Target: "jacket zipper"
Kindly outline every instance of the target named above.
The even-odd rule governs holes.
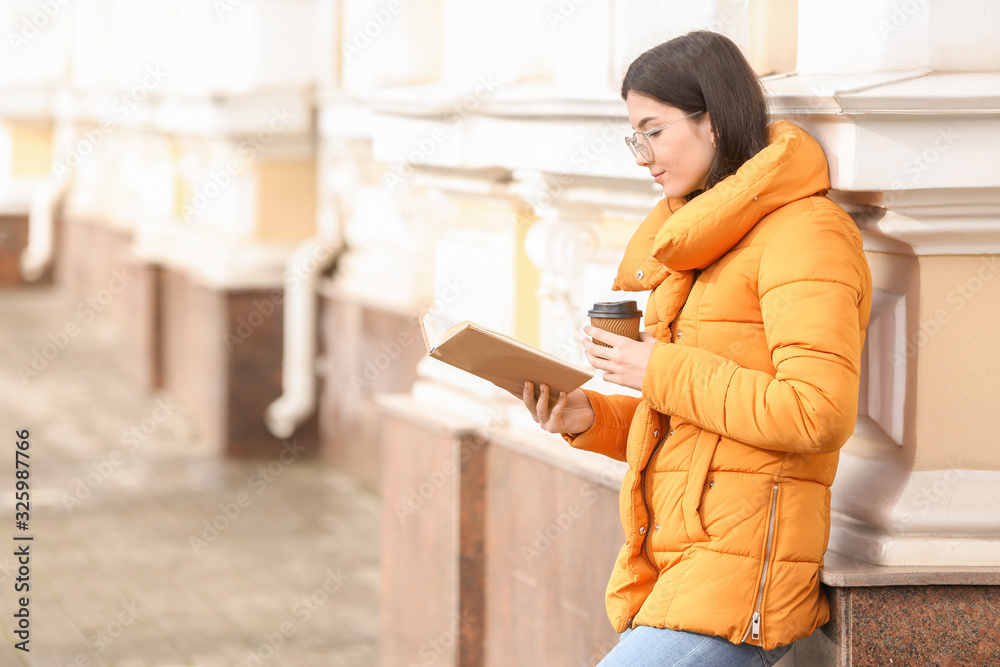
[[[754,611],[752,617],[751,625],[747,630],[740,643],[745,642],[748,636],[755,640],[760,640],[760,624],[761,620],[760,613],[765,584],[769,566],[773,540],[775,513],[778,490],[778,485],[772,485],[772,496],[769,516],[767,542],[764,565],[763,565],[758,594]]]
[[[648,520],[643,541],[643,550],[646,558],[654,570],[658,570],[653,560],[649,551],[649,537],[653,527],[653,515],[647,499],[647,473],[654,457],[658,450],[664,443],[668,435],[666,428],[664,434],[660,439],[648,459],[642,473],[642,494],[645,510],[646,508]]]

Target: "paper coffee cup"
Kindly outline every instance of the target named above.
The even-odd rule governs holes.
[[[642,312],[637,309],[636,301],[622,301],[618,302],[605,302],[595,303],[593,307],[588,313],[592,326],[635,340],[639,340],[640,326]],[[596,339],[592,339],[595,344],[610,347],[610,346]]]

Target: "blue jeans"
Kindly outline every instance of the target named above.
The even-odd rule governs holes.
[[[791,644],[767,651],[750,644],[734,644],[721,637],[646,626],[638,626],[623,632],[617,646],[604,657],[597,667],[771,667],[790,649]]]

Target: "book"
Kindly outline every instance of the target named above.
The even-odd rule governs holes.
[[[550,405],[558,401],[560,391],[568,394],[593,377],[593,375],[533,346],[470,321],[453,323],[428,313],[419,319],[424,342],[430,356],[486,380],[518,397],[522,396],[525,381],[533,381],[536,398],[541,383],[550,386]]]

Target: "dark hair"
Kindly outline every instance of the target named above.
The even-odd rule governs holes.
[[[733,42],[721,34],[704,31],[693,31],[663,43],[644,52],[629,66],[622,83],[621,95],[624,100],[631,90],[688,113],[709,112],[717,151],[707,179],[707,188],[711,187],[738,170],[740,166],[768,145],[768,124],[767,107],[760,82],[742,53]],[[691,118],[697,122],[704,115]]]

